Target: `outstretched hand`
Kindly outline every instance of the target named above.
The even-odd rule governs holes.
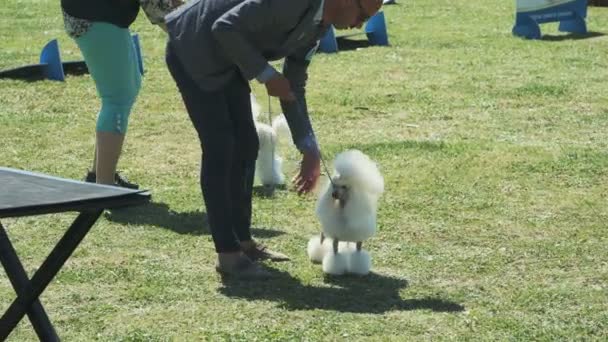
[[[295,101],[295,96],[292,91],[289,81],[282,74],[278,73],[275,75],[265,83],[268,95],[280,98],[281,100],[290,102]]]
[[[300,165],[300,169],[298,173],[292,180],[292,181],[296,187],[297,192],[301,195],[307,193],[313,190],[319,178],[320,174],[320,153],[316,150],[304,152]]]

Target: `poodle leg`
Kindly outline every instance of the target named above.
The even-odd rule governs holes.
[[[348,266],[348,260],[347,256],[343,253],[338,253],[338,248],[339,240],[335,239],[332,241],[333,253],[329,253],[324,256],[322,263],[322,268],[324,273],[334,275],[341,275],[345,273]]]
[[[316,235],[310,238],[307,247],[307,252],[310,259],[313,263],[322,263],[323,257],[326,255],[331,253],[333,244],[332,239],[328,237],[321,231],[320,235]]]
[[[347,266],[347,272],[358,275],[366,275],[370,272],[371,266],[371,258],[368,252],[362,249],[362,242],[356,242],[356,250],[351,256],[348,261]]]

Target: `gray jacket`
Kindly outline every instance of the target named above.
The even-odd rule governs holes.
[[[316,22],[315,17],[322,4],[322,0],[194,0],[180,7],[165,18],[169,34],[169,43],[185,69],[203,90],[213,91],[220,88],[239,73],[248,81],[267,73],[271,67],[268,61],[284,58],[283,73],[290,82],[297,99],[295,103],[280,102],[291,130],[294,141],[300,150],[311,148],[308,144],[314,143],[314,136],[308,115],[305,97],[305,86],[307,78],[307,67],[320,39],[327,29]]]

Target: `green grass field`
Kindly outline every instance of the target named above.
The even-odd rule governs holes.
[[[608,58],[608,8],[589,7],[587,24],[591,34],[584,37],[561,34],[554,23],[542,25],[544,40],[528,41],[511,36],[516,1],[496,0],[398,0],[398,5],[385,7],[391,45],[317,55],[310,69],[308,96],[313,124],[329,163],[335,154],[350,147],[362,150],[379,163],[387,183],[378,214],[379,233],[366,244],[373,258],[373,274],[364,278],[325,278],[319,266],[307,262],[306,240],[321,229],[314,214],[315,196],[300,197],[291,190],[280,191],[272,198],[254,197],[254,233],[261,242],[292,257],[292,262],[268,265],[276,277],[266,282],[223,284],[214,270],[215,257],[198,184],[200,147],[174,84],[164,64],[165,35],[141,14],[132,29],[140,35],[147,73],[131,121],[120,169],[153,193],[153,202],[147,206],[105,213],[41,298],[59,335],[66,341],[326,340],[379,341],[440,340],[608,340],[608,195]],[[64,82],[0,80],[0,165],[81,180],[91,164],[98,99],[90,76],[72,76]],[[80,52],[64,32],[57,0],[6,0],[0,8],[0,69],[35,63],[42,45],[58,37],[63,60],[81,60]],[[65,214],[2,220],[31,276],[76,214]],[[0,272],[0,313],[7,309],[15,295],[4,272]],[[10,337],[11,341],[37,340],[28,319],[23,320]],[[300,156],[289,143],[281,147],[289,176],[295,173]],[[267,99],[261,85],[252,85],[265,108]]]

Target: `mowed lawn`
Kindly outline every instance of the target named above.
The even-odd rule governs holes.
[[[366,277],[324,277],[320,267],[307,261],[306,242],[321,229],[314,213],[316,195],[299,197],[290,186],[269,198],[256,194],[254,201],[254,234],[263,243],[292,257],[289,263],[266,264],[275,276],[269,281],[222,283],[214,269],[215,257],[199,186],[200,146],[164,61],[165,33],[148,23],[142,12],[132,28],[140,36],[146,69],[143,86],[131,118],[127,140],[119,169],[153,193],[150,205],[105,213],[40,298],[60,336],[67,341],[329,340],[374,341],[446,340],[608,340],[608,92],[608,7],[589,7],[587,23],[590,34],[582,36],[560,33],[555,23],[541,25],[545,39],[532,41],[512,37],[516,1],[496,0],[397,0],[397,5],[384,7],[391,47],[370,47],[316,55],[310,69],[308,101],[314,128],[329,166],[337,152],[356,147],[378,162],[387,186],[379,205],[377,234],[365,244],[373,259],[373,273]],[[67,77],[66,82],[0,80],[0,165],[80,180],[91,165],[98,100],[92,80],[86,75]],[[0,70],[37,62],[40,48],[57,37],[64,61],[83,59],[77,47],[65,34],[57,0],[5,0],[0,7]],[[76,214],[64,214],[1,220],[31,277]],[[288,140],[279,147],[288,177],[296,173],[300,156]],[[5,273],[0,272],[0,313],[7,309],[15,295]],[[9,337],[10,342],[37,340],[26,318]],[[265,111],[269,103],[262,85],[251,83]],[[281,109],[275,99],[269,108],[274,115]]]

